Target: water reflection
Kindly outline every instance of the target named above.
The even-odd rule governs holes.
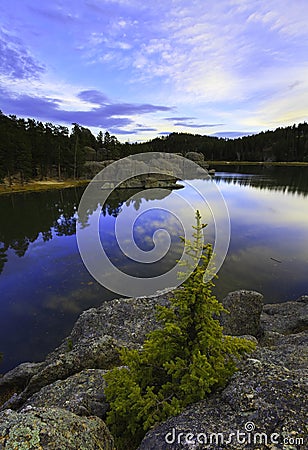
[[[17,256],[22,257],[26,254],[30,244],[41,238],[43,242],[47,242],[56,236],[69,236],[76,233],[76,212],[84,188],[38,193],[18,194],[0,197],[0,274],[7,260],[7,253],[9,249],[13,249]],[[306,197],[308,193],[308,169],[300,167],[277,167],[271,166],[267,167],[247,166],[218,166],[217,169],[224,169],[216,174],[215,181],[220,187],[224,184],[253,187],[261,191],[267,190],[300,195]],[[118,189],[109,196],[108,202],[101,206],[103,215],[117,217],[122,210],[123,205],[132,206],[138,211],[143,201],[157,200],[162,199],[169,195],[171,191],[164,189],[158,195],[158,190],[143,191],[141,196],[135,196],[141,189]],[[82,218],[85,226],[90,217],[100,204],[100,198],[93,198],[93,204],[89,207],[86,217]]]
[[[244,289],[258,290],[263,293],[266,302],[277,302],[296,298],[308,291],[307,269],[308,265],[308,207],[306,197],[296,194],[291,194],[277,190],[261,189],[239,185],[222,184],[221,188],[228,204],[231,220],[231,239],[229,251],[223,266],[220,271],[216,289],[216,292],[221,299],[229,290]]]
[[[2,372],[25,360],[40,360],[68,334],[76,318],[82,310],[99,305],[115,296],[94,281],[83,265],[76,244],[76,214],[83,188],[0,197],[0,286],[0,350],[6,356],[0,368]],[[229,252],[216,282],[216,293],[220,299],[229,291],[242,288],[258,290],[264,294],[266,302],[287,300],[308,293],[307,269],[308,265],[308,168],[263,167],[239,166],[240,173],[233,167],[218,168],[213,182],[218,184],[227,203],[231,219],[231,240]],[[171,219],[157,212],[147,215],[142,214],[143,208],[148,204],[159,207],[177,206],[178,201],[176,191],[144,191],[128,189],[114,191],[105,204],[101,205],[100,198],[95,198],[83,218],[85,228],[96,210],[101,210],[101,239],[105,241],[110,257],[128,273],[137,274],[141,277],[149,275],[149,265],[133,264],[128,260],[124,260],[114,238],[115,220],[122,215],[134,216],[139,215],[135,231],[135,238],[140,248],[148,252],[152,247],[153,230],[163,224],[169,229],[173,240],[173,250],[161,265],[151,266],[153,277],[174,261],[181,250],[176,240],[181,231]],[[211,242],[214,238],[214,229],[208,210],[202,210],[202,216],[209,224],[206,237]],[[180,193],[198,207],[199,198],[185,187]],[[196,186],[204,181],[195,181]]]
[[[86,309],[99,306],[105,301],[114,298],[115,294],[100,286],[85,269],[79,254],[76,241],[76,213],[83,189],[71,189],[67,190],[0,197],[0,240],[2,272],[0,276],[0,351],[5,354],[0,370],[4,372],[24,361],[42,360],[48,351],[54,349],[69,332],[79,314]],[[139,190],[121,191],[113,193],[108,200],[108,204],[101,206],[98,199],[92,204],[85,221],[85,225],[91,218],[91,211],[100,208],[104,232],[108,233],[114,225],[115,219],[122,208],[136,212],[146,202],[160,202],[162,198],[167,198],[171,191],[160,192],[156,201],[153,192],[147,192],[137,199],[136,195]],[[113,240],[108,237],[107,247],[115,258],[116,253],[112,252]],[[134,193],[135,197],[130,199]]]
[[[268,166],[247,166],[243,165],[231,166],[218,166],[219,173],[214,177],[217,184],[223,183],[254,187],[263,190],[267,189],[268,190],[280,191],[285,193],[301,195],[305,197],[308,195],[308,169],[306,166],[300,167]]]
[[[38,240],[47,242],[58,236],[70,236],[76,234],[77,208],[84,188],[34,193],[6,195],[0,198],[0,274],[8,260],[7,252],[10,248],[19,257],[23,257],[31,244]],[[123,205],[131,206],[138,211],[143,201],[160,200],[168,196],[172,191],[164,189],[160,191],[156,190],[155,194],[151,191],[143,191],[142,196],[134,197],[135,194],[139,193],[141,189],[118,189],[109,196],[108,202],[101,206],[99,197],[93,200],[83,220],[85,227],[91,215],[100,207],[103,215],[115,217],[121,212]]]
[[[61,191],[54,191],[39,193],[17,194],[9,196],[2,196],[0,199],[0,245],[1,249],[0,266],[0,273],[1,273],[7,260],[7,252],[11,248],[17,256],[22,257],[26,254],[30,244],[41,238],[43,242],[47,242],[52,239],[53,235],[60,236],[67,235],[71,235],[75,233],[75,224],[76,220],[75,216],[80,196],[80,191],[76,190],[69,192],[65,190]]]

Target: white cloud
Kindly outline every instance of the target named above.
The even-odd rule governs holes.
[[[307,0],[297,0],[291,3],[286,0],[207,0],[188,0],[144,2],[140,0],[87,0],[83,2],[69,2],[65,10],[56,7],[41,7],[41,21],[32,23],[31,32],[29,27],[20,28],[20,34],[28,38],[27,47],[34,57],[40,54],[47,71],[31,82],[2,80],[7,89],[58,99],[61,106],[71,110],[91,107],[76,97],[77,92],[92,89],[100,90],[119,102],[138,103],[151,103],[176,106],[175,115],[196,117],[198,123],[224,123],[229,130],[250,130],[276,123],[301,120],[307,116],[307,51],[308,31],[307,27],[308,7]],[[148,116],[145,127],[156,128],[160,131],[180,131],[169,124],[155,117]],[[30,5],[30,0],[25,0],[24,9]],[[63,22],[68,25],[64,35]],[[34,38],[36,33],[43,39]],[[44,29],[45,20],[49,25]],[[53,26],[49,29],[51,18]]]
[[[286,44],[280,33],[293,32],[297,23],[300,35],[308,33],[303,25],[303,2],[298,10],[294,5],[291,9],[285,1],[286,11],[292,10],[291,16],[286,15],[284,8],[275,1],[254,3],[236,1],[233,9],[228,7],[228,2],[219,2],[219,6],[210,8],[206,5],[203,11],[200,2],[192,3],[190,8],[179,8],[172,11],[157,25],[159,38],[151,39],[134,49],[134,67],[142,71],[138,76],[138,82],[143,79],[148,82],[151,78],[162,77],[169,82],[168,87],[173,84],[176,94],[182,93],[183,97],[188,94],[197,96],[200,101],[241,100],[249,98],[251,90],[254,91],[253,80],[260,84],[259,77],[263,76],[263,67],[276,67],[280,63],[284,70],[290,63],[289,59],[292,52],[291,43]],[[252,22],[262,23],[265,27],[259,33]],[[266,79],[265,84],[275,87],[276,79]],[[251,10],[258,5],[258,12]]]
[[[290,37],[300,37],[304,35],[307,36],[307,29],[308,7],[306,0],[297,0],[296,3],[292,2],[277,0],[272,0],[268,1],[261,1],[258,6],[258,10],[250,14],[247,21],[250,22],[255,22],[264,25],[273,31],[277,31]]]
[[[282,73],[287,72],[291,66],[301,66],[304,55],[304,44],[298,44],[296,37],[307,35],[307,28],[303,25],[307,16],[307,1],[299,0],[291,6],[286,0],[261,0],[254,2],[246,0],[217,1],[212,0],[207,2],[181,0],[170,4],[159,0],[152,4],[145,5],[140,0],[127,2],[110,2],[117,5],[113,16],[103,17],[92,25],[92,32],[84,46],[84,56],[88,55],[92,65],[100,64],[109,66],[126,73],[125,84],[129,85],[132,92],[140,93],[152,102],[154,97],[160,101],[165,100],[170,104],[175,98],[178,105],[200,104],[210,106],[214,103],[220,104],[233,102],[240,111],[244,102],[255,101],[259,92],[261,103],[265,94],[271,98],[275,94]],[[289,84],[295,83],[290,77]],[[287,36],[293,38],[286,42]]]

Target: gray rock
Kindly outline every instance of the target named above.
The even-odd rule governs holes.
[[[199,152],[195,152],[191,151],[192,152],[187,152],[185,155],[186,158],[196,162],[203,162],[204,160],[204,156],[203,154]]]
[[[256,354],[261,354],[260,358],[273,364],[278,366],[283,364],[283,366],[290,370],[300,370],[308,367],[308,336],[307,331],[303,331],[303,332],[291,335],[281,335],[277,333],[274,333],[274,340],[263,347],[260,346],[256,352]]]
[[[204,156],[203,153],[197,152],[189,152],[184,156],[188,159],[194,162],[204,169],[208,169],[210,167],[209,166],[208,162],[204,160]],[[198,174],[199,177],[200,175],[202,179],[205,171],[200,170],[199,172],[197,168],[194,168],[194,172]],[[194,174],[190,174],[191,175],[187,177],[192,179],[193,175]]]
[[[68,339],[72,339],[73,348],[91,339],[97,339],[106,335],[110,336],[117,341],[127,342],[137,346],[142,344],[147,333],[155,328],[157,325],[155,318],[155,309],[157,304],[166,305],[171,294],[163,294],[163,295],[149,298],[145,297],[124,299],[117,299],[104,303],[100,308],[93,308],[81,314],[76,323]],[[62,353],[65,348],[66,344],[65,341],[55,352],[50,355],[53,360],[55,354]]]
[[[275,331],[282,334],[288,334],[297,333],[308,329],[308,296],[302,296],[297,301],[293,301],[276,304],[268,304],[264,305],[261,317],[261,327],[264,332]]]
[[[290,450],[303,448],[305,442],[307,401],[308,357],[308,336],[305,321],[308,296],[302,296],[297,301],[265,306],[261,319],[263,334],[259,345],[252,356],[241,363],[238,371],[224,390],[213,394],[207,399],[191,406],[178,415],[148,432],[138,450],[183,449],[226,449],[230,450],[251,449],[277,449]],[[230,294],[223,302],[224,306],[229,307],[233,304],[233,312],[242,311],[242,305],[247,305],[249,312],[249,302],[232,302],[234,298],[244,300],[243,291]],[[246,434],[246,441],[242,442],[233,435],[233,441],[229,443],[225,441],[238,430]],[[238,330],[236,315],[229,325],[229,332]],[[208,440],[207,444],[199,444],[197,439],[202,440],[205,436],[197,433],[204,433]],[[255,428],[250,433],[251,444],[247,440],[249,427]],[[283,439],[289,439],[289,443],[283,443]],[[223,433],[224,443],[221,436],[216,433]],[[266,433],[261,435],[256,433]]]
[[[225,333],[241,336],[248,335],[258,337],[261,345],[249,359],[242,363],[239,371],[224,390],[214,394],[207,400],[191,406],[180,415],[159,426],[147,434],[140,448],[144,450],[172,448],[225,448],[229,450],[275,448],[291,449],[297,447],[265,446],[251,447],[243,444],[198,446],[191,444],[187,446],[166,445],[165,435],[174,429],[178,437],[178,432],[225,432],[244,431],[245,424],[250,421],[254,423],[258,432],[278,433],[282,436],[292,433],[300,438],[303,427],[306,396],[304,381],[307,377],[307,339],[306,324],[308,296],[302,296],[295,302],[264,306],[260,324],[260,316],[263,300],[262,295],[252,291],[238,291],[229,294],[222,303],[231,312],[221,318]],[[107,406],[104,397],[104,383],[103,376],[106,370],[120,363],[117,349],[121,347],[140,348],[147,334],[159,326],[155,318],[155,308],[157,304],[167,305],[171,294],[163,294],[156,297],[114,300],[104,304],[98,309],[93,308],[81,314],[68,338],[41,363],[22,365],[0,378],[0,390],[12,388],[15,393],[2,407],[3,412],[0,417],[0,425],[7,422],[7,413],[13,419],[32,430],[45,414],[48,425],[52,410],[60,422],[71,421],[72,428],[81,418],[75,415],[104,417]],[[14,424],[0,428],[0,448],[13,449],[7,430],[11,428],[20,432]],[[88,446],[69,447],[69,443],[64,447],[53,447],[53,433],[49,442],[43,440],[42,448],[101,448]],[[67,416],[62,420],[58,414],[72,414]],[[24,438],[26,443],[31,433]],[[7,408],[17,409],[16,413]],[[42,432],[34,432],[41,437]],[[86,422],[82,422],[84,427],[88,426]]]
[[[91,179],[98,173],[105,168],[106,164],[105,166],[104,162],[92,161],[86,161],[86,162],[84,165],[84,177],[87,179]]]
[[[260,324],[260,317],[263,305],[263,295],[254,291],[240,290],[229,293],[222,301],[223,306],[229,311],[229,314],[223,313],[220,318],[220,322],[223,327],[225,334],[239,336],[247,334],[252,336],[259,337],[261,331]]]
[[[39,371],[43,364],[44,363],[33,363],[27,362],[19,365],[10,371],[3,375],[0,379],[0,404],[6,402],[13,394],[17,394],[21,392],[27,385],[32,377]]]
[[[86,342],[82,341],[73,349],[64,353],[55,354],[54,358],[50,355],[46,360],[40,371],[32,377],[28,384],[22,393],[16,396],[3,405],[0,410],[8,408],[17,409],[21,407],[25,401],[33,394],[38,391],[43,387],[52,383],[57,380],[62,380],[72,375],[81,371],[86,368],[98,368],[107,369],[119,364],[120,362],[117,349],[126,344],[124,341],[117,341],[109,336],[102,336],[101,338],[93,339],[88,339]]]
[[[273,350],[258,348],[251,357],[242,363],[239,371],[235,374],[226,388],[220,392],[214,394],[207,399],[191,406],[181,414],[168,420],[147,433],[138,450],[193,449],[226,449],[230,450],[251,449],[295,449],[304,448],[303,444],[298,446],[281,444],[284,438],[304,439],[306,427],[307,401],[307,358],[303,358],[294,365],[289,356],[299,342],[307,347],[307,334],[303,334],[300,340],[282,336],[285,346]],[[237,429],[242,434],[239,439],[230,433],[237,433]],[[256,433],[265,433],[260,444],[260,436]],[[247,441],[250,434],[251,442]],[[231,435],[231,442],[227,442]]]
[[[68,411],[57,408],[32,408],[30,407],[18,413],[9,409],[0,414],[0,449],[7,450],[45,449],[52,450],[96,450],[100,449],[109,450],[114,450],[114,446],[113,439],[108,429],[103,421],[97,417],[80,417]]]
[[[44,387],[38,392],[31,396],[24,405],[23,409],[28,406],[37,407],[56,407],[65,409],[81,416],[90,416],[94,415],[103,419],[106,415],[108,405],[105,398],[104,391],[106,384],[104,377],[106,371],[98,369],[86,369],[76,374],[71,376],[64,380],[59,380],[49,385]]]
[[[63,380],[74,374],[86,369],[108,369],[120,364],[118,349],[124,346],[132,348],[137,348],[141,346],[147,333],[157,327],[157,323],[155,319],[155,304],[167,304],[170,293],[155,297],[145,298],[117,299],[106,303],[100,308],[93,308],[82,313],[78,319],[71,333],[55,351],[49,354],[44,362],[40,365],[39,369],[30,379],[24,390],[11,398],[1,406],[0,410],[9,408],[14,409],[20,409],[27,399],[44,387],[58,380]]]
[[[303,295],[299,297],[296,301],[297,302],[301,302],[308,303],[308,295]]]

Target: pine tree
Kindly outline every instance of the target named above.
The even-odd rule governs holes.
[[[201,217],[197,210],[192,243],[184,240],[186,251],[197,264],[188,279],[174,293],[169,306],[158,306],[157,317],[162,326],[149,334],[141,350],[123,348],[120,352],[123,367],[113,369],[104,376],[107,382],[106,394],[110,407],[107,418],[107,422],[117,442],[117,449],[136,448],[147,431],[156,424],[180,412],[188,405],[203,399],[212,391],[225,385],[236,369],[236,362],[246,353],[254,349],[254,343],[241,338],[223,335],[223,330],[217,318],[224,309],[212,293],[213,281],[204,282],[204,275],[209,266],[212,250],[210,245],[204,245]]]

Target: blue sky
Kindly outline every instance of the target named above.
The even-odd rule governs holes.
[[[45,2],[41,0],[1,0],[0,35],[0,109],[4,113],[67,125],[76,122],[91,129],[95,135],[100,129],[116,135],[120,141],[142,141],[173,132],[186,132],[231,137],[293,124],[306,120],[308,115],[308,0],[154,0],[73,0]]]

